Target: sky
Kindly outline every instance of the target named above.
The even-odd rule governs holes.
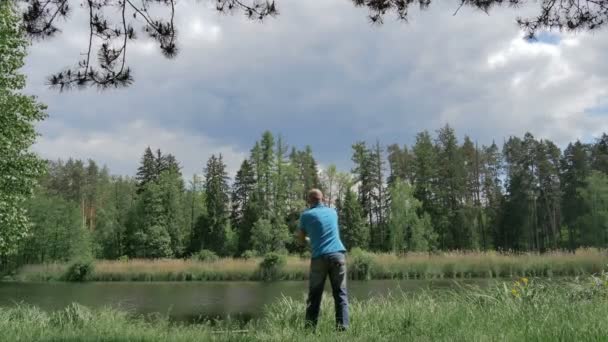
[[[408,22],[401,22],[388,15],[383,25],[370,25],[365,8],[355,8],[350,0],[276,0],[280,14],[261,23],[249,21],[242,14],[218,15],[209,1],[180,0],[176,7],[180,53],[175,59],[165,59],[153,42],[142,37],[129,47],[128,63],[134,71],[135,83],[126,89],[103,91],[94,89],[59,92],[45,86],[47,76],[77,62],[88,40],[86,17],[77,9],[61,27],[64,32],[53,39],[32,44],[24,69],[29,81],[26,91],[48,105],[48,118],[38,126],[41,136],[33,149],[46,159],[91,158],[108,166],[113,174],[134,175],[146,146],[174,154],[182,164],[184,176],[202,172],[209,155],[222,153],[232,175],[265,129],[282,136],[289,145],[299,148],[310,145],[320,165],[335,164],[344,171],[351,169],[351,144],[361,140],[373,143],[411,145],[418,131],[433,131],[447,124],[455,128],[461,142],[465,134],[482,145],[531,132],[538,138],[549,139],[562,146],[577,139],[590,141],[608,130],[608,31],[571,34],[543,32],[537,41],[527,41],[515,21],[517,16],[538,11],[538,7],[493,10],[490,15],[465,7],[453,16],[458,4],[445,1],[433,3],[427,11],[413,10]]]

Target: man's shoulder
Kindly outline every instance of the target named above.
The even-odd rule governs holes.
[[[336,214],[337,216],[337,212],[336,209],[326,206],[322,206],[324,207],[319,207],[311,209],[311,210],[315,210],[309,214],[317,216],[321,215],[324,216],[328,214]]]
[[[324,214],[328,212],[335,213],[337,213],[336,209],[326,206],[320,206],[318,207],[310,208],[303,211],[301,215],[301,217],[317,217]]]

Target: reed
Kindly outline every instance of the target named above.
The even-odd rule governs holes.
[[[594,249],[579,249],[575,253],[553,252],[543,254],[531,253],[463,252],[449,252],[436,254],[414,253],[400,255],[392,254],[376,254],[360,251],[354,252],[347,257],[349,265],[365,266],[365,274],[358,272],[350,272],[351,279],[427,279],[448,278],[452,279],[473,278],[554,277],[584,276],[600,272],[608,263],[608,255],[606,251]],[[233,258],[224,258],[214,261],[200,261],[188,259],[175,259],[112,261],[102,260],[95,261],[94,270],[89,279],[93,281],[250,281],[262,280],[259,269],[262,258],[239,259]],[[21,268],[14,279],[20,281],[54,281],[62,280],[69,264],[54,263],[39,265],[27,265]],[[278,271],[275,280],[307,280],[309,260],[294,256],[288,256],[285,263]]]

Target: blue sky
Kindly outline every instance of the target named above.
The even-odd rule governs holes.
[[[561,145],[578,138],[588,140],[608,130],[608,64],[608,32],[572,35],[544,32],[535,43],[525,41],[514,20],[519,14],[534,13],[535,6],[518,12],[509,9],[493,11],[490,16],[464,8],[454,17],[454,5],[436,3],[427,11],[413,11],[408,23],[398,22],[389,17],[383,26],[370,26],[364,9],[353,7],[350,0],[278,0],[280,16],[262,24],[245,20],[241,15],[219,16],[205,1],[181,0],[177,6],[181,52],[175,60],[165,60],[151,42],[142,39],[130,49],[129,59],[137,80],[131,88],[102,92],[90,90],[61,93],[45,88],[44,81],[48,74],[76,61],[87,40],[86,25],[78,14],[65,24],[65,34],[31,47],[25,70],[29,78],[28,91],[49,105],[49,118],[39,126],[42,136],[34,149],[47,158],[91,158],[108,165],[114,173],[133,175],[142,152],[147,145],[175,154],[182,163],[186,175],[200,172],[210,153],[223,153],[232,173],[265,129],[284,136],[288,144],[299,147],[310,144],[321,165],[334,163],[344,170],[350,169],[350,145],[356,141],[411,144],[417,131],[426,129],[432,131],[447,123],[455,127],[461,139],[466,134],[483,144],[530,131],[538,137],[550,139]]]

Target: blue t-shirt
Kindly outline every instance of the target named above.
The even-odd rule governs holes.
[[[338,225],[338,219],[336,210],[320,204],[303,212],[300,217],[299,228],[306,233],[310,240],[312,249],[312,258],[318,257],[326,254],[338,252],[345,252],[345,248],[340,239]]]

